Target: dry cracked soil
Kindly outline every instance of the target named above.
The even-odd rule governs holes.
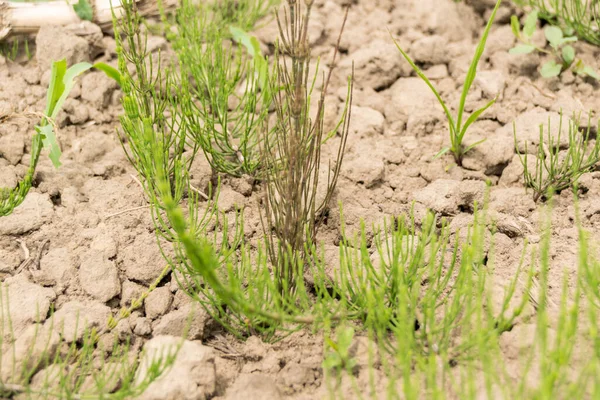
[[[472,222],[474,201],[482,201],[487,181],[491,182],[488,213],[498,226],[494,236],[497,251],[494,281],[499,294],[514,275],[525,240],[535,245],[540,239],[541,209],[525,191],[521,166],[513,139],[513,121],[519,140],[537,145],[539,123],[558,120],[560,111],[568,113],[600,109],[599,85],[566,71],[558,78],[542,79],[537,72],[543,56],[507,54],[515,42],[508,19],[517,10],[507,2],[500,8],[466,106],[470,112],[497,96],[499,100],[471,128],[466,141],[487,140],[466,155],[462,168],[454,165],[450,156],[432,158],[449,141],[447,122],[434,96],[397,51],[390,37],[390,31],[438,87],[443,97],[455,108],[470,60],[494,0],[474,0],[459,4],[449,0],[353,0],[341,46],[342,54],[331,88],[342,88],[328,93],[328,124],[332,125],[342,109],[346,90],[343,82],[355,64],[355,87],[350,137],[334,203],[342,202],[349,235],[359,230],[361,218],[367,226],[414,209],[418,219],[428,208],[447,218],[454,232]],[[63,328],[77,335],[76,315],[92,326],[103,327],[109,316],[139,296],[161,273],[165,265],[158,250],[146,199],[116,134],[121,96],[118,86],[101,72],[89,72],[79,79],[57,120],[63,165],[57,170],[43,154],[33,188],[22,205],[11,215],[0,219],[0,277],[8,293],[10,313],[16,338],[26,334],[38,318],[45,319],[53,308],[55,320],[63,321]],[[251,336],[244,344],[219,333],[214,322],[181,291],[169,273],[133,314],[120,322],[113,333],[102,339],[109,342],[132,336],[132,352],[156,349],[175,342],[193,313],[189,336],[173,368],[142,395],[142,399],[319,399],[327,395],[321,364],[323,357],[322,337],[302,330],[273,345]],[[88,22],[65,27],[45,27],[37,34],[33,59],[22,58],[12,61],[0,56],[0,114],[44,109],[51,62],[64,56],[70,64],[82,61],[103,61],[116,66],[115,39]],[[549,296],[558,304],[563,273],[574,285],[577,251],[574,201],[568,190],[555,198]],[[27,169],[34,119],[9,120],[0,125],[0,186],[14,186]],[[261,227],[256,203],[263,189],[249,178],[224,178],[219,203],[220,210],[231,213],[239,206],[245,209],[247,235],[259,235]],[[343,0],[316,1],[310,39],[317,55],[330,58],[343,17]],[[582,176],[580,183],[580,209],[583,225],[600,239],[600,170]],[[500,338],[507,362],[533,341],[535,326],[524,321]],[[319,237],[332,260],[338,255],[340,213],[334,206]],[[599,49],[582,42],[574,44],[585,63],[598,70]],[[206,185],[211,173],[206,159],[196,161],[192,172],[199,188]],[[277,35],[273,21],[254,33],[268,50]],[[150,36],[149,49],[171,53],[168,42],[162,37]],[[359,382],[368,382],[367,374],[358,373]],[[337,145],[334,138],[325,155]]]

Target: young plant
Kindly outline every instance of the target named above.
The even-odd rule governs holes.
[[[545,130],[543,125],[540,125],[539,143],[536,154],[535,171],[530,171],[528,163],[528,156],[527,143],[525,143],[525,153],[521,154],[517,145],[516,126],[514,130],[515,146],[524,170],[525,187],[533,189],[533,201],[549,198],[551,192],[559,192],[573,186],[584,173],[592,171],[600,161],[600,140],[592,140],[590,127],[581,131],[579,125],[579,121],[574,117],[568,120],[568,149],[561,151],[560,146],[560,141],[563,129],[562,118],[561,114],[556,138],[552,133],[550,121]]]
[[[463,122],[466,99],[469,91],[476,77],[477,67],[485,48],[486,41],[497,11],[502,1],[498,0],[491,14],[481,38],[476,49],[464,82],[463,88],[459,103],[457,117],[453,118],[447,105],[431,82],[403,49],[399,45],[396,40],[392,37],[398,49],[417,74],[427,85],[432,91],[441,105],[448,120],[451,145],[441,150],[435,157],[439,157],[449,151],[453,154],[456,164],[461,166],[464,155],[470,150],[485,140],[484,139],[464,148],[462,143],[468,129],[479,117],[484,112],[495,103],[496,99],[493,99],[481,108],[475,111]]]
[[[298,1],[288,0],[283,20],[278,15],[280,38],[276,46],[274,78],[272,90],[276,116],[275,126],[272,132],[267,127],[262,142],[262,156],[266,164],[266,190],[263,228],[268,246],[269,255],[282,291],[290,290],[296,275],[303,275],[304,263],[308,261],[304,256],[305,248],[315,243],[316,235],[336,185],[342,163],[349,130],[352,95],[352,77],[348,82],[348,94],[344,113],[336,128],[341,136],[334,166],[330,165],[323,197],[317,198],[321,167],[321,148],[325,139],[330,135],[324,128],[325,98],[336,62],[340,39],[346,19],[346,13],[329,72],[324,81],[318,100],[315,117],[310,115],[310,106],[313,95],[314,82],[310,78],[311,47],[308,36],[309,23],[313,0]]]
[[[42,113],[31,113],[4,115],[0,117],[0,124],[11,118],[28,116],[32,115],[40,118],[40,123],[34,127],[36,132],[32,137],[30,164],[24,178],[13,188],[0,188],[0,217],[11,214],[15,207],[22,203],[31,187],[36,169],[42,149],[49,149],[49,157],[56,169],[61,165],[60,161],[61,151],[56,138],[56,126],[54,122],[56,117],[74,84],[74,79],[93,65],[86,63],[79,63],[67,69],[66,59],[54,62],[52,66],[50,81],[47,93],[46,110]]]
[[[557,26],[547,25],[544,30],[545,36],[550,46],[549,50],[539,47],[533,43],[532,38],[535,32],[538,16],[538,11],[533,11],[527,15],[522,31],[518,18],[515,16],[511,16],[511,25],[513,33],[521,43],[509,50],[509,54],[528,54],[535,51],[544,54],[548,54],[555,57],[542,65],[540,73],[544,78],[556,77],[569,68],[575,73],[582,76],[589,76],[596,79],[600,79],[598,75],[590,66],[586,66],[581,59],[576,58],[576,52],[573,46],[569,44],[577,41],[577,37],[572,35],[572,30],[568,29],[563,30]]]
[[[325,340],[326,344],[330,351],[328,351],[322,364],[324,369],[329,370],[334,370],[339,373],[344,370],[350,372],[355,367],[357,363],[355,359],[351,357],[350,350],[355,332],[352,327],[339,326],[336,332],[336,341],[334,341],[330,338],[326,336]]]

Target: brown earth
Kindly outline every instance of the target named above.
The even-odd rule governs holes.
[[[499,228],[494,237],[497,249],[494,283],[500,293],[514,275],[525,239],[535,246],[540,237],[541,210],[523,186],[522,167],[514,149],[512,122],[516,122],[517,138],[538,144],[538,124],[558,119],[560,109],[567,113],[600,109],[599,83],[566,72],[556,79],[542,79],[537,71],[542,60],[536,55],[509,55],[507,51],[516,43],[508,22],[515,9],[507,4],[501,6],[479,68],[477,80],[466,104],[470,112],[498,95],[498,101],[473,126],[466,139],[470,144],[482,138],[488,139],[466,155],[463,167],[454,166],[451,157],[432,158],[449,141],[445,117],[429,89],[415,75],[392,43],[389,31],[431,78],[449,104],[456,105],[468,65],[494,0],[472,0],[466,4],[445,0],[354,0],[342,44],[341,60],[331,87],[341,87],[328,95],[330,125],[341,110],[346,90],[343,83],[354,61],[356,74],[351,134],[334,204],[342,201],[349,235],[358,230],[361,218],[369,225],[409,210],[414,201],[417,216],[427,207],[450,219],[452,229],[464,228],[472,219],[473,201],[482,200],[486,180],[492,181],[489,209]],[[110,313],[128,305],[159,276],[165,265],[157,248],[146,200],[117,138],[120,92],[116,84],[99,72],[91,72],[80,78],[58,118],[64,166],[57,170],[42,156],[33,190],[12,215],[0,219],[0,277],[8,289],[13,325],[17,338],[31,327],[37,315],[46,316],[52,306],[67,325],[80,310],[91,325],[102,326]],[[272,346],[253,336],[244,343],[214,334],[210,319],[194,307],[169,274],[134,314],[117,325],[120,338],[133,334],[134,349],[158,349],[180,335],[191,311],[195,313],[186,349],[168,376],[153,384],[143,399],[185,399],[209,397],[227,399],[319,399],[327,394],[322,369],[323,338],[301,331]],[[50,62],[65,56],[69,63],[98,60],[116,65],[115,40],[89,24],[81,35],[81,26],[43,28],[36,40],[35,58],[13,62],[0,56],[0,113],[44,109]],[[550,297],[558,305],[564,270],[573,282],[578,248],[573,197],[567,190],[555,199]],[[12,120],[0,125],[0,186],[13,186],[27,168],[34,121]],[[317,1],[311,34],[315,55],[330,57],[342,21],[344,0]],[[218,207],[231,213],[236,205],[245,208],[247,232],[260,232],[256,198],[262,193],[246,179],[225,178]],[[580,178],[582,224],[600,240],[600,170]],[[536,328],[525,321],[502,336],[502,346],[508,361],[530,344]],[[319,235],[330,255],[338,254],[340,212],[333,206],[327,225]],[[598,71],[599,48],[578,41],[577,54]],[[276,26],[271,23],[256,33],[267,49],[275,38]],[[205,184],[211,171],[204,159],[195,165],[194,177]],[[150,37],[151,48],[169,51],[168,44],[162,37]],[[368,373],[359,372],[359,384],[368,382]]]

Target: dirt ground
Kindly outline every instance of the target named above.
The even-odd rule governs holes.
[[[499,229],[494,236],[497,249],[494,284],[500,294],[516,271],[525,239],[534,245],[540,240],[541,209],[524,189],[521,165],[513,142],[513,121],[520,147],[527,141],[531,150],[539,141],[539,124],[551,120],[556,128],[560,110],[567,114],[581,111],[583,125],[587,125],[587,111],[600,109],[599,83],[565,72],[558,78],[542,79],[537,71],[544,57],[507,54],[515,42],[508,19],[516,10],[506,2],[499,11],[466,106],[469,113],[498,95],[498,101],[471,128],[466,144],[488,138],[465,156],[463,168],[455,166],[451,157],[432,158],[449,141],[447,123],[435,98],[394,47],[390,32],[430,77],[448,103],[456,106],[466,71],[494,0],[474,0],[459,4],[451,0],[353,0],[343,41],[341,59],[327,98],[328,123],[331,127],[342,108],[346,90],[344,82],[354,63],[355,87],[351,131],[334,205],[342,201],[348,234],[358,231],[361,218],[369,225],[414,208],[419,216],[427,207],[448,218],[453,230],[465,227],[472,219],[473,201],[482,200],[486,181],[491,181],[489,210]],[[12,322],[17,338],[31,326],[39,314],[44,318],[54,308],[56,318],[72,321],[78,312],[93,326],[104,326],[110,312],[126,306],[157,278],[165,266],[157,247],[147,203],[134,171],[125,156],[117,135],[120,92],[116,84],[99,72],[90,72],[80,78],[58,118],[63,165],[56,170],[43,153],[32,191],[12,215],[0,219],[0,278],[8,288]],[[312,399],[327,396],[321,365],[323,357],[323,338],[301,331],[272,346],[253,336],[245,344],[217,334],[213,322],[180,291],[171,275],[167,275],[139,309],[117,326],[118,339],[133,335],[134,350],[164,344],[181,334],[191,311],[194,315],[187,350],[167,377],[158,381],[141,397],[145,399],[239,398],[252,399]],[[34,58],[11,61],[0,56],[0,115],[10,111],[43,110],[51,62],[65,56],[69,63],[98,60],[116,65],[115,41],[90,23],[73,26],[43,28],[37,38]],[[578,249],[574,202],[568,190],[556,198],[554,213],[550,297],[558,305],[565,270],[573,285]],[[0,186],[14,186],[27,169],[34,120],[12,120],[0,125]],[[315,55],[329,61],[343,17],[343,0],[318,0],[310,30]],[[247,178],[225,178],[219,202],[222,211],[232,212],[237,205],[245,208],[247,235],[260,234],[257,200],[262,188]],[[600,170],[580,178],[580,204],[582,224],[600,240]],[[524,320],[500,339],[507,360],[516,359],[521,349],[530,346],[536,325]],[[333,259],[338,254],[340,214],[335,205],[319,238]],[[598,70],[599,48],[580,42],[574,45],[586,64]],[[255,33],[268,52],[277,34],[273,21]],[[208,182],[211,168],[202,158],[194,166],[193,175],[200,188]],[[169,52],[169,45],[162,37],[151,37],[149,47]],[[358,381],[369,382],[366,372]]]

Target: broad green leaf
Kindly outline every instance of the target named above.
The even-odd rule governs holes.
[[[247,33],[241,29],[230,25],[229,30],[234,40],[244,46],[247,50],[251,57],[254,57],[257,53],[253,43],[252,42],[252,37]]]
[[[520,24],[519,20],[517,16],[513,15],[512,17],[511,15],[511,28],[513,33],[516,38],[520,38]]]
[[[527,44],[518,44],[518,45],[514,47],[509,50],[509,54],[528,54],[535,50],[535,46]]]
[[[525,21],[523,29],[523,33],[526,37],[531,38],[535,31],[536,26],[538,17],[538,12],[536,11],[532,11],[532,12],[528,14],[525,20]]]
[[[114,80],[121,86],[121,76],[119,71],[115,68],[107,64],[102,62],[98,62],[93,65],[93,69],[94,68],[105,73],[106,75]]]
[[[93,17],[93,9],[88,0],[80,0],[75,4],[73,4],[73,8],[78,17],[82,19],[83,20],[92,21]]]
[[[547,78],[554,77],[558,76],[561,72],[562,68],[560,64],[557,63],[553,60],[546,62],[542,67],[540,71],[540,73],[543,77]]]
[[[575,57],[575,50],[572,46],[568,45],[562,48],[562,57],[565,63],[569,65],[574,61]]]
[[[557,48],[560,44],[562,39],[563,39],[563,34],[561,29],[555,26],[547,26],[544,31],[546,39],[547,39],[550,44],[553,48]]]
[[[589,66],[584,66],[584,67],[581,72],[597,80],[600,80],[600,77],[594,69]]]
[[[258,57],[257,56],[262,58],[261,55],[260,45],[258,40],[256,37],[252,36],[251,38],[250,36],[250,42],[254,50],[254,57]]]
[[[74,79],[82,73],[93,66],[87,62],[76,64],[67,69],[67,64],[65,59],[53,63],[51,73],[51,77],[47,95],[47,102],[45,115],[52,119],[55,119],[74,84]],[[50,150],[50,157],[55,167],[61,166],[59,160],[61,153],[52,127],[45,118],[40,123],[35,129],[43,136],[43,147]]]
[[[354,329],[350,327],[349,327],[341,329],[342,330],[338,332],[337,336],[339,347],[341,351],[345,351],[351,346],[354,335]]]
[[[578,38],[575,36],[569,36],[567,37],[563,37],[559,42],[559,46],[561,46],[564,44],[568,43],[572,43],[577,42]]]
[[[47,93],[46,108],[44,114],[51,117],[62,94],[64,90],[64,78],[67,68],[66,58],[59,61],[55,61],[52,65],[51,70],[51,74],[49,86]],[[43,124],[47,123],[44,120]]]
[[[49,124],[44,126],[35,126],[36,132],[42,136],[43,147],[49,149],[49,157],[55,167],[57,168],[61,165],[60,158],[61,154],[62,154],[55,135],[52,124]]]
[[[92,66],[91,64],[84,62],[73,65],[66,72],[63,77],[63,82],[62,91],[59,98],[55,105],[55,107],[50,115],[51,118],[55,118],[74,85],[75,81],[75,78],[91,68]]]

